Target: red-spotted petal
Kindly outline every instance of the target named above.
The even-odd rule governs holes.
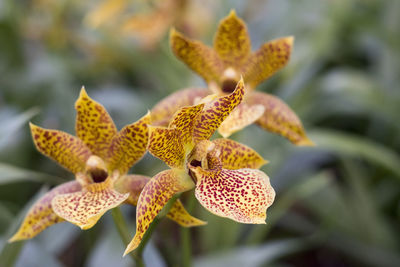
[[[185,154],[184,147],[180,139],[181,133],[180,131],[174,128],[171,129],[163,127],[157,127],[149,126],[149,136],[148,151],[154,156],[160,159],[165,162],[168,166],[172,167],[182,168],[184,162],[184,158]]]
[[[36,147],[40,152],[54,160],[58,162],[62,166],[74,173],[84,171],[85,167],[86,160],[91,156],[91,152],[87,146],[79,139],[67,133],[61,131],[55,130],[46,129],[42,128],[30,123],[31,133]]]
[[[246,84],[250,87],[247,89],[254,89],[258,84],[267,79],[287,64],[290,58],[291,53],[294,39],[291,35],[290,37],[281,38],[268,42],[263,45],[249,57],[247,63],[243,64],[244,70],[244,77]]]
[[[267,163],[256,151],[249,147],[242,144],[229,139],[222,138],[211,141],[216,145],[214,149],[218,151],[218,157],[222,164],[222,168],[229,169],[237,169],[248,168],[257,169]]]
[[[66,194],[59,195],[54,198],[51,203],[53,209],[56,214],[66,220],[78,226],[82,229],[88,229],[95,225],[102,215],[108,210],[118,206],[124,202],[128,198],[129,194],[122,194],[111,188],[111,178],[107,178],[107,180],[101,183],[94,183],[85,186],[82,191]]]
[[[266,217],[266,210],[273,202],[275,196],[275,192],[271,186],[267,175],[259,170],[244,168],[246,169],[230,170],[225,169],[217,170],[204,170],[200,167],[190,167],[197,179],[195,192],[195,196],[203,206],[211,212],[222,217],[226,217],[241,223],[264,224]]]
[[[173,29],[172,29],[170,33],[170,45],[172,50],[174,54],[190,68],[205,79],[206,82],[215,81],[219,80],[219,78],[223,71],[223,63],[220,59],[215,51],[211,48],[198,41],[195,41],[187,38],[180,33]]]
[[[152,125],[161,126],[167,126],[171,120],[176,111],[185,106],[191,106],[197,104],[197,101],[205,97],[210,93],[207,89],[202,89],[193,88],[189,89],[180,90],[172,94],[158,102],[151,111]]]
[[[138,175],[125,175],[116,182],[115,187],[118,192],[123,193],[130,193],[129,198],[125,202],[130,204],[136,206],[139,197],[145,185],[149,182],[151,178],[146,176]],[[190,215],[186,210],[179,199],[174,202],[166,217],[172,220],[184,227],[188,227],[199,226],[206,224],[206,222],[200,220]]]
[[[148,113],[136,122],[126,126],[116,135],[112,138],[110,146],[108,150],[108,158],[107,162],[110,170],[118,169],[122,175],[123,174],[126,173],[132,165],[142,158],[146,151],[147,146],[148,142],[148,125],[151,121],[151,117],[150,113]]]
[[[84,88],[82,87],[80,95],[75,104],[75,107],[77,111],[76,126],[76,131],[77,137],[83,141],[90,149],[94,154],[102,158],[106,158],[107,156],[109,146],[112,139],[117,132],[117,130],[110,116],[104,107],[99,103],[90,98],[87,94]]]
[[[33,238],[42,231],[48,227],[54,224],[65,221],[61,217],[57,216],[53,211],[51,204],[52,199],[58,195],[76,192],[81,190],[80,184],[76,181],[71,181],[58,186],[54,188],[38,200],[30,209],[27,214],[18,231],[8,240],[11,242]]]
[[[151,223],[160,211],[175,194],[191,189],[194,185],[190,178],[188,176],[183,170],[173,169],[161,172],[151,179],[144,188],[139,198],[136,213],[136,234],[126,249],[124,255],[132,251],[137,248]]]
[[[209,139],[212,135],[218,128],[224,120],[231,112],[234,108],[240,104],[243,98],[244,90],[244,83],[242,78],[238,83],[235,90],[230,94],[219,98],[207,104],[201,113],[197,117],[194,127],[193,134],[193,138],[195,142]]]
[[[250,54],[251,50],[251,43],[249,35],[247,31],[246,25],[241,19],[237,17],[235,12],[236,11],[232,10],[229,15],[220,22],[219,26],[214,39],[214,48],[218,54],[225,64],[225,66],[233,66],[239,69]]]
[[[242,129],[258,120],[264,113],[265,109],[263,105],[249,105],[242,103],[234,109],[231,113],[222,123],[218,129],[218,131],[223,137],[227,138],[232,134]]]
[[[204,107],[204,104],[197,104],[199,105],[193,106],[184,107],[177,111],[168,127],[170,128],[174,128],[180,132],[180,142],[185,146],[192,145],[193,128],[195,123],[195,120],[199,113],[201,113]]]
[[[252,104],[259,104],[265,106],[265,111],[263,115],[258,119],[257,124],[263,128],[271,132],[276,133],[286,138],[296,145],[305,146],[310,146],[314,145],[312,141],[307,137],[305,131],[301,122],[293,110],[277,97],[265,93],[259,92],[251,92],[247,98],[247,103]]]

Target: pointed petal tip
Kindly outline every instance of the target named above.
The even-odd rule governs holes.
[[[287,44],[292,47],[294,42],[295,38],[294,36],[287,36],[289,37],[285,37],[284,39]]]
[[[235,9],[231,9],[229,14],[228,17],[232,17],[237,18],[236,10]]]
[[[134,250],[138,247],[139,243],[136,238],[136,234],[135,236],[132,240],[128,245],[124,252],[123,257],[124,257],[128,254]]]
[[[311,140],[307,137],[304,138],[295,143],[295,145],[300,146],[308,146],[313,147],[317,145]]]
[[[14,242],[23,240],[23,238],[18,237],[18,233],[16,233],[16,234],[12,236],[12,237],[7,240],[7,243],[12,243]]]

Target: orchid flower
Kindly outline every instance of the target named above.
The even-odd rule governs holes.
[[[251,43],[246,25],[241,19],[237,17],[234,10],[229,15],[221,21],[215,36],[213,49],[198,41],[191,40],[172,28],[170,35],[170,42],[172,50],[177,57],[206,81],[210,91],[195,89],[189,89],[180,91],[159,102],[152,110],[153,123],[160,125],[170,120],[175,111],[185,105],[194,105],[198,99],[212,92],[222,96],[232,92],[241,75],[246,82],[245,100],[230,115],[221,125],[218,130],[222,136],[226,137],[254,122],[266,130],[281,135],[296,145],[313,145],[312,141],[308,139],[300,120],[290,107],[277,97],[266,93],[253,91],[257,85],[285,66],[289,60],[294,40],[293,36],[281,38],[265,43],[255,52],[251,52]],[[180,101],[173,101],[179,97]]]
[[[157,174],[145,185],[138,200],[136,212],[136,234],[126,249],[125,254],[137,248],[151,223],[157,215],[174,195],[195,188],[195,196],[204,207],[216,215],[229,218],[238,222],[258,224],[265,223],[266,215],[266,210],[273,202],[275,193],[270,184],[268,176],[257,168],[267,163],[258,153],[246,146],[231,140],[223,138],[209,141],[211,136],[224,120],[242,101],[244,92],[244,83],[241,79],[236,88],[231,94],[220,97],[208,97],[195,106],[186,106],[176,112],[168,127],[150,126],[148,150],[151,154],[165,162],[171,168]]]
[[[149,181],[149,177],[138,175],[127,175],[128,169],[145,155],[148,138],[148,125],[150,121],[150,114],[148,113],[136,122],[128,125],[118,132],[111,118],[103,106],[90,98],[82,87],[79,98],[76,102],[75,107],[77,111],[76,128],[76,137],[62,131],[45,129],[32,124],[30,126],[34,143],[39,151],[75,174],[76,180],[59,185],[47,193],[34,204],[29,211],[17,233],[11,238],[10,242],[32,238],[48,227],[59,222],[68,221],[78,226],[82,229],[89,229],[96,223],[105,212],[124,203],[135,205],[139,195],[143,188]],[[193,226],[205,223],[190,216],[183,207],[180,201],[176,201],[168,216],[183,226]]]

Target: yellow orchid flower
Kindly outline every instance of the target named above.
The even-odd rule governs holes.
[[[49,226],[66,220],[84,229],[89,229],[96,223],[105,212],[124,203],[136,205],[138,196],[150,178],[145,176],[127,174],[129,168],[145,154],[148,141],[148,125],[150,121],[150,114],[148,113],[136,122],[128,125],[118,132],[111,118],[103,106],[90,98],[82,87],[79,98],[76,102],[75,107],[77,111],[76,128],[76,137],[62,131],[46,129],[30,124],[33,140],[38,150],[75,174],[76,180],[59,185],[47,193],[32,206],[16,234],[9,240],[10,242],[32,238]],[[204,222],[191,217],[182,206],[181,202],[177,201],[167,216],[184,226],[202,225]]]
[[[151,223],[165,205],[175,194],[195,188],[195,196],[204,207],[216,215],[229,218],[238,222],[259,224],[265,223],[266,215],[266,210],[273,202],[275,193],[270,184],[268,176],[257,168],[267,163],[258,153],[246,146],[225,138],[209,141],[211,136],[233,109],[239,105],[243,98],[244,90],[244,83],[241,79],[236,88],[231,94],[213,99],[209,98],[197,105],[184,107],[177,111],[168,127],[150,126],[148,150],[153,155],[164,161],[171,169],[160,172],[147,183],[143,189],[138,200],[136,212],[136,234],[126,249],[125,254],[137,248]]]
[[[173,29],[170,34],[170,42],[172,50],[177,57],[198,74],[207,82],[211,91],[220,95],[225,95],[232,92],[242,75],[246,83],[245,99],[242,104],[238,106],[224,122],[219,129],[220,134],[226,137],[250,124],[254,123],[271,132],[276,133],[286,138],[296,145],[313,145],[306,135],[300,119],[283,101],[272,95],[261,92],[254,92],[255,87],[286,65],[289,60],[293,44],[294,37],[284,37],[265,43],[257,51],[251,52],[251,43],[246,25],[241,19],[237,17],[234,10],[220,22],[218,29],[214,38],[214,48],[209,47],[198,41],[192,40]],[[195,104],[197,99],[211,93],[204,90],[194,89],[188,89],[176,93],[170,97],[161,101],[152,111],[154,122],[160,125],[171,118],[174,112],[182,106]],[[178,102],[170,100],[178,97],[182,99]]]

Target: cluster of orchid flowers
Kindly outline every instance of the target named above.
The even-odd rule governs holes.
[[[92,228],[105,212],[123,204],[136,205],[136,233],[126,249],[125,255],[137,248],[150,225],[169,200],[179,193],[193,189],[199,202],[212,213],[241,223],[264,224],[266,219],[266,210],[274,201],[275,193],[266,174],[258,169],[267,162],[252,148],[226,138],[233,133],[255,122],[264,129],[281,135],[296,145],[312,145],[295,113],[284,103],[272,95],[252,91],[258,84],[286,65],[289,59],[293,42],[293,37],[282,38],[263,44],[258,51],[252,52],[246,24],[233,11],[221,21],[214,39],[214,49],[172,30],[170,36],[171,47],[175,55],[194,71],[204,78],[208,85],[208,90],[188,89],[179,91],[162,100],[147,115],[118,131],[111,118],[103,106],[89,97],[83,87],[75,106],[77,112],[76,125],[76,137],[61,131],[45,129],[30,123],[33,140],[38,150],[72,172],[76,179],[53,188],[33,205],[16,234],[9,241],[14,241],[32,238],[48,227],[59,222],[68,221],[84,229]],[[142,158],[146,151],[165,162],[170,168],[157,174],[152,178],[141,175],[128,174],[129,169]],[[189,215],[178,198],[172,205],[166,216],[184,227],[200,226],[206,223]],[[209,140],[216,130],[224,137]]]

